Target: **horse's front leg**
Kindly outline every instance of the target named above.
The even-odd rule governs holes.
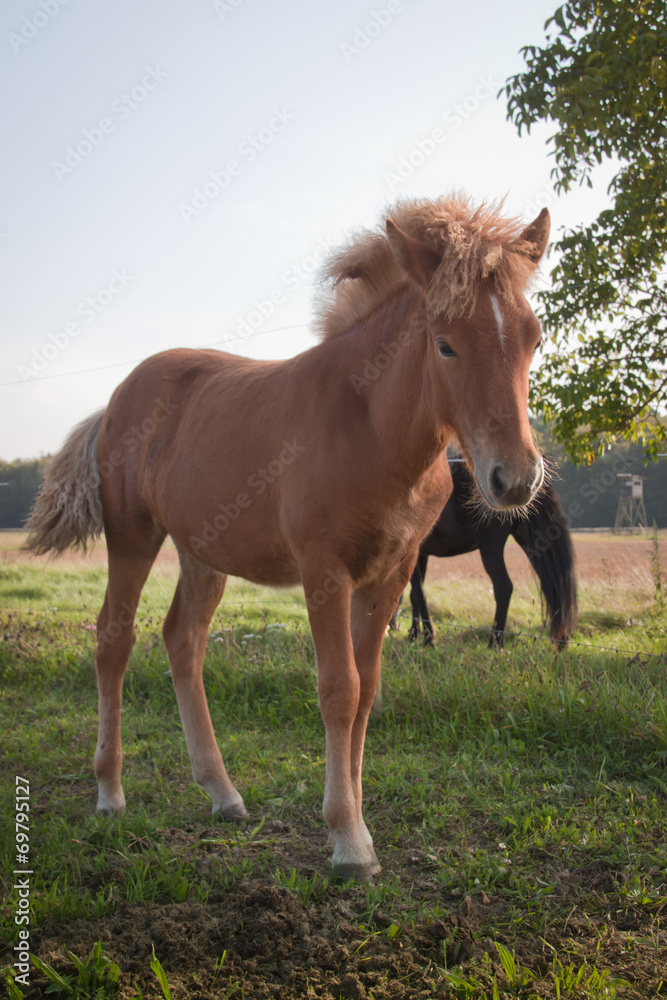
[[[383,640],[398,598],[407,584],[415,555],[411,555],[390,577],[382,582],[355,592],[351,604],[351,627],[356,665],[360,683],[359,705],[352,731],[351,758],[351,776],[358,808],[359,832],[372,855],[374,872],[380,870],[370,834],[363,819],[362,810],[362,777],[364,745],[369,715],[374,706],[378,711],[381,706],[380,682],[381,678],[381,657]]]
[[[359,715],[360,697],[360,679],[355,662],[350,627],[351,582],[344,570],[330,569],[325,573],[320,565],[303,574],[304,586],[317,661],[319,705],[326,733],[326,772],[323,814],[329,828],[332,847],[332,865],[340,877],[368,881],[378,868],[372,845],[364,835],[365,826],[360,814],[361,804],[352,770],[353,728]]]

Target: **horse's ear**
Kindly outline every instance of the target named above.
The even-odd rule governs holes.
[[[547,208],[544,207],[534,221],[524,229],[519,238],[519,242],[533,244],[528,254],[529,259],[536,264],[540,261],[545,251],[547,244],[550,231],[550,214]]]
[[[386,221],[386,233],[393,252],[398,262],[410,279],[423,288],[427,288],[441,260],[440,256],[428,246],[410,236],[395,225],[389,217]]]

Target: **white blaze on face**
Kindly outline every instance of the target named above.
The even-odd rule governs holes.
[[[505,344],[504,323],[504,319],[496,293],[490,293],[490,301],[497,325],[497,330],[500,340],[502,349],[504,350]]]

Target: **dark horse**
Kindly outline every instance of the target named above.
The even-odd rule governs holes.
[[[504,550],[507,539],[511,534],[524,551],[538,577],[546,608],[552,642],[558,646],[567,644],[576,622],[577,598],[573,548],[565,514],[553,485],[546,481],[525,515],[519,516],[487,514],[481,518],[471,502],[474,493],[473,482],[463,461],[454,459],[449,462],[453,483],[453,491],[431,532],[421,544],[418,559],[411,578],[412,623],[409,634],[411,639],[417,638],[423,623],[426,644],[433,643],[434,631],[424,593],[423,586],[429,556],[444,557],[456,556],[479,549],[484,567],[492,581],[496,608],[488,646],[502,647],[506,622],[513,586],[505,565]]]

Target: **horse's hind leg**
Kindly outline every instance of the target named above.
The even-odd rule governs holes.
[[[130,653],[135,642],[134,619],[143,586],[166,534],[151,522],[147,528],[135,532],[128,541],[115,539],[112,530],[107,526],[108,568],[108,584],[104,602],[97,621],[97,644],[96,665],[99,705],[99,729],[94,764],[98,785],[97,812],[122,815],[125,810],[125,799],[121,783],[122,754],[121,737],[122,684]]]
[[[229,779],[215,738],[203,684],[203,664],[210,622],[223,594],[227,577],[201,564],[183,551],[179,549],[180,575],[175,595],[163,627],[163,632],[194,779],[201,786],[211,795],[213,802],[212,811],[230,819],[244,818],[247,814],[242,798]]]
[[[428,555],[420,552],[411,579],[411,590],[410,597],[412,609],[412,623],[409,633],[409,639],[416,639],[419,635],[421,622],[424,626],[424,645],[433,645],[435,632],[431,620],[423,588],[428,561]]]

